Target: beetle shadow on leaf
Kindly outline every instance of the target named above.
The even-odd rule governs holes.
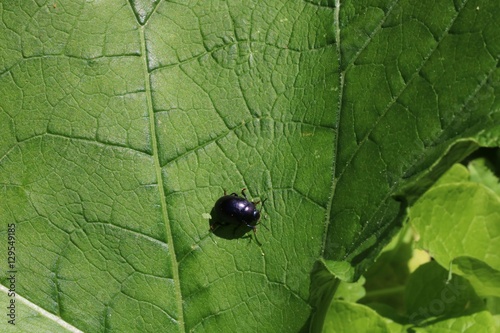
[[[230,240],[234,239],[247,238],[252,236],[246,234],[253,229],[243,224],[238,225],[232,224],[221,224],[214,209],[212,209],[211,213],[211,217],[209,220],[209,230],[218,237]]]

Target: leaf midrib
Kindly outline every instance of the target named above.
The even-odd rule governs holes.
[[[335,177],[338,154],[338,134],[340,123],[340,113],[342,102],[344,84],[344,74],[340,70],[341,59],[340,36],[340,0],[335,0],[334,18],[334,23],[336,44],[336,48],[338,57],[339,75],[339,90],[338,88],[339,99],[336,111],[337,113],[334,127],[337,133],[334,142],[332,168],[332,180],[330,190],[330,197],[327,204],[325,215],[324,231],[321,249],[321,257],[324,257],[326,246],[328,231],[330,224],[330,217],[333,204],[333,197],[335,193],[338,178],[337,180]]]
[[[169,259],[170,257],[175,290],[175,295],[177,307],[177,321],[180,329],[179,331],[185,332],[185,323],[183,317],[182,295],[180,286],[179,265],[176,256],[172,234],[172,230],[170,226],[166,203],[166,197],[163,185],[159,151],[156,132],[155,120],[155,116],[152,104],[152,91],[150,81],[150,74],[146,56],[147,52],[145,36],[146,25],[141,25],[140,31],[141,45],[141,52],[143,63],[143,67],[146,97],[149,119],[154,166],[160,198],[162,220],[164,221],[166,237],[166,241],[169,249]]]

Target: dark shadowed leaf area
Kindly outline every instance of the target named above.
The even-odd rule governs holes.
[[[80,330],[86,332],[281,332],[320,331],[324,315],[340,279],[356,281],[400,227],[409,207],[445,170],[481,146],[498,146],[500,129],[499,6],[495,1],[254,1],[32,1],[4,0],[0,5],[0,234],[3,249],[14,228],[18,297],[17,332],[64,332]],[[244,187],[249,200],[265,200],[255,238],[250,229],[210,231],[209,213],[224,191],[239,193]],[[374,323],[383,331],[385,324],[365,317],[369,312],[338,303],[334,308],[361,320],[359,328]],[[0,283],[9,289],[7,258],[0,263]],[[13,329],[3,317],[0,330]],[[45,316],[30,305],[35,305],[55,316]]]

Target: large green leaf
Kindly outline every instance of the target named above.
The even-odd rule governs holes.
[[[127,331],[294,332],[308,327],[314,304],[330,299],[309,290],[334,290],[310,282],[315,260],[343,262],[352,267],[354,279],[365,269],[402,221],[406,207],[450,165],[481,144],[498,144],[493,127],[499,125],[499,7],[492,1],[366,1],[242,1],[164,2],[119,0],[44,2],[4,0],[0,2],[0,234],[7,243],[8,224],[15,224],[16,292],[84,332]],[[224,190],[238,191],[245,186],[251,196],[267,197],[262,228],[257,233],[263,247],[242,238],[227,239],[211,234],[205,217]],[[6,260],[1,261],[0,282],[8,286]]]

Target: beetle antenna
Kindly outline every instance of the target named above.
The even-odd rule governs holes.
[[[264,204],[267,200],[269,198],[265,198],[261,203],[261,208],[262,206],[261,210],[262,209],[264,208]],[[263,222],[259,222],[259,224],[260,224],[266,228],[268,230],[270,229],[264,224],[261,223]]]
[[[264,208],[264,204],[267,200],[269,198],[265,198],[262,202],[261,204],[262,210]]]

